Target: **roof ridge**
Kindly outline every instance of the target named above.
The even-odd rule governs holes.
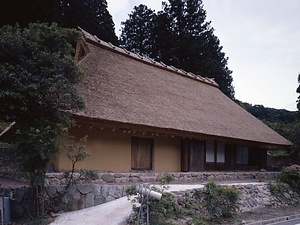
[[[104,41],[100,39],[95,35],[93,35],[82,29],[82,28],[78,27],[79,29],[83,34],[84,39],[89,40],[100,45],[110,49],[121,54],[134,58],[137,60],[145,62],[154,66],[174,72],[178,74],[187,78],[192,79],[217,87],[219,87],[218,83],[212,78],[204,77],[200,75],[197,75],[191,72],[188,72],[182,69],[177,68],[171,65],[166,65],[165,63],[156,61],[153,59],[147,56],[143,56],[137,53],[132,52],[127,50],[127,49],[120,47],[118,47],[109,42]]]

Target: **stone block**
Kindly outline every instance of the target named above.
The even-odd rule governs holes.
[[[64,196],[63,194],[62,200],[61,200],[63,204],[68,204],[71,198],[71,197],[67,192]]]
[[[94,205],[94,197],[95,197],[93,193],[89,193],[86,195],[85,206],[87,208],[95,206]]]
[[[49,185],[60,185],[60,180],[56,178],[53,178],[49,180]]]
[[[57,187],[56,185],[57,192],[61,194],[65,193],[66,191],[67,186],[65,185],[58,185]]]
[[[102,196],[96,196],[94,200],[94,204],[95,206],[98,205],[105,203],[105,198]]]
[[[83,194],[87,194],[91,192],[93,187],[92,185],[87,185],[81,184],[77,186],[78,191]]]
[[[105,182],[103,180],[99,179],[96,180],[92,183],[97,184],[105,184]]]
[[[46,186],[46,190],[48,194],[48,195],[50,198],[56,195],[57,191],[56,186],[48,186],[47,188]]]
[[[116,178],[120,178],[124,177],[124,175],[119,173],[117,173],[112,175]]]
[[[93,192],[94,196],[102,195],[101,194],[101,186],[99,185],[93,185],[92,194]]]
[[[104,182],[109,183],[113,183],[114,181],[114,176],[111,174],[103,174],[102,177],[101,177]]]
[[[114,200],[116,199],[112,196],[108,196],[105,198],[105,202],[109,202]]]
[[[67,188],[67,192],[71,195],[72,195],[76,192],[77,188],[76,185],[72,185]]]
[[[81,195],[78,191],[73,194],[73,199],[77,201],[81,198]]]
[[[102,196],[105,198],[109,195],[110,187],[109,185],[105,185],[103,186],[102,187]]]
[[[116,184],[122,183],[123,179],[124,178],[115,178],[115,183],[118,183]]]
[[[22,202],[23,198],[25,194],[26,188],[19,188],[15,190],[14,193],[14,197],[16,202],[18,203]]]
[[[84,198],[80,198],[77,203],[77,208],[79,209],[83,209],[85,205],[85,201]]]

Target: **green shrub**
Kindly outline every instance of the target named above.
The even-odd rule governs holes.
[[[149,198],[150,216],[151,220],[151,224],[165,224],[168,220],[170,224],[172,220],[180,218],[182,216],[182,212],[177,202],[176,198],[173,194],[165,192],[162,192],[162,193],[162,197],[160,201],[158,201],[152,198]],[[154,187],[154,191],[159,192],[161,192],[161,191],[155,188]],[[165,221],[164,222],[164,223],[161,222]]]
[[[207,225],[206,221],[201,217],[196,215],[197,216],[192,217],[194,218],[186,223],[189,225]]]
[[[160,184],[160,188],[153,187],[147,187],[157,192],[162,193],[162,197],[159,201],[149,196],[149,200],[150,224],[161,225],[174,224],[173,221],[181,217],[183,213],[179,206],[176,198],[173,194],[165,192],[168,188],[168,185],[173,179],[172,175],[166,173],[157,178]],[[134,203],[141,203],[142,199],[142,196],[136,192],[136,187],[137,186],[133,185],[126,189],[126,194],[128,198],[132,200],[133,206],[133,211],[136,213],[133,216],[132,221],[129,221],[130,224],[134,223],[135,225],[137,222],[137,214],[139,211],[141,206]],[[143,211],[146,211],[146,203],[143,207]]]
[[[269,183],[269,186],[268,186],[271,193],[276,196],[281,195],[286,191],[289,190],[289,186],[287,184],[278,182],[276,183]]]
[[[278,176],[278,180],[281,182],[288,184],[293,190],[299,193],[300,193],[300,166],[295,164],[294,165],[287,167],[286,167],[282,170],[280,175]]]
[[[157,178],[157,180],[159,183],[163,192],[168,189],[169,189],[168,183],[169,184],[172,180],[173,182],[173,176],[171,174],[167,173],[166,173],[162,175]]]
[[[203,191],[205,204],[206,208],[208,212],[208,219],[214,221],[218,221],[224,218],[226,218],[230,217],[236,212],[237,206],[236,204],[239,198],[240,194],[240,193],[236,188],[217,185],[215,183],[211,182],[209,183],[208,183]]]

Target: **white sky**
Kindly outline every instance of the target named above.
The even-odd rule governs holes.
[[[233,84],[235,88],[235,97],[239,100],[253,104],[260,104],[265,106],[279,109],[296,110],[296,102],[298,95],[296,92],[298,85],[297,79],[300,72],[300,0],[203,0],[204,8],[207,13],[207,21],[212,21],[211,25],[215,30],[214,34],[220,39],[220,43],[227,57],[229,57],[228,64],[229,69],[232,70]],[[133,7],[143,3],[156,12],[161,10],[161,0],[107,0],[108,5],[108,9],[113,18],[116,29],[116,33],[119,37],[120,32],[121,22],[126,20]]]

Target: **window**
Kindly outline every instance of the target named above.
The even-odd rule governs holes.
[[[225,163],[225,150],[224,143],[220,142],[218,142],[217,145],[217,162],[220,163]]]
[[[220,142],[217,142],[217,144],[215,147],[215,142],[207,141],[206,144],[206,162],[209,163],[216,163],[214,162],[221,163],[225,163],[225,148],[224,143]]]
[[[248,147],[239,147],[241,146],[237,147],[236,156],[236,164],[238,164],[247,165],[248,163]]]
[[[215,162],[214,155],[215,155],[214,152],[214,142],[208,141],[206,141],[206,162]]]
[[[152,155],[153,143],[153,139],[147,138],[132,137],[131,144],[131,168],[134,170],[152,170]]]

